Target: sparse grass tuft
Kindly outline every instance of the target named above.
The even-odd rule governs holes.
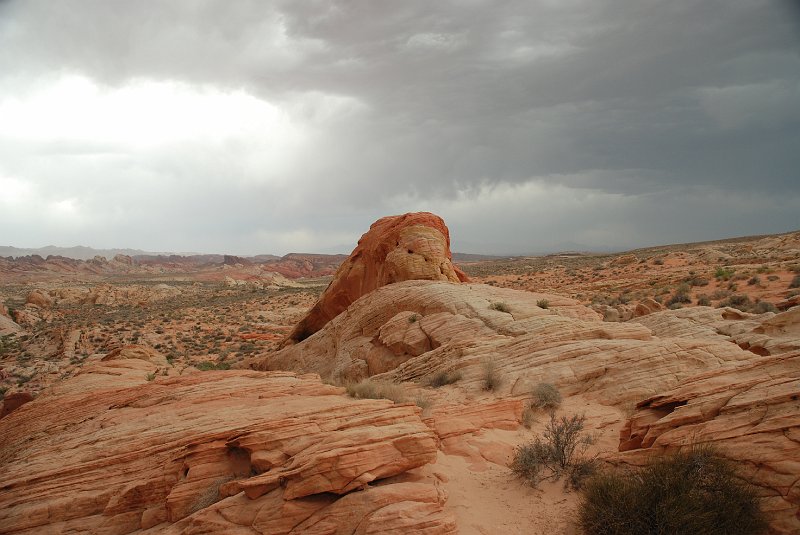
[[[558,389],[553,384],[541,382],[536,385],[533,390],[531,404],[534,407],[541,409],[554,409],[558,407],[562,401],[562,397]]]
[[[494,302],[490,304],[490,309],[506,313],[510,313],[510,307],[504,302]]]
[[[497,369],[496,363],[490,360],[485,362],[483,366],[483,389],[489,391],[496,391],[502,384],[502,379]]]
[[[642,469],[632,472],[607,471],[599,473],[585,483],[579,511],[579,523],[585,535],[637,535],[642,534],[665,535],[722,535],[726,534],[753,535],[764,533],[767,527],[764,515],[759,508],[758,499],[753,487],[738,478],[733,464],[718,455],[714,449],[706,446],[696,446],[690,450],[654,460]]]
[[[153,381],[155,379],[156,375],[156,373],[154,372],[152,373],[148,373],[146,376],[146,380],[149,382]]]
[[[442,386],[454,383],[458,381],[462,378],[462,374],[459,370],[445,371],[444,370],[435,373],[429,380],[429,385],[434,388],[438,388]]]
[[[536,302],[537,306],[543,309],[548,309],[549,307],[549,301],[546,299],[541,299]]]
[[[352,397],[358,399],[388,399],[398,403],[406,401],[406,397],[402,389],[399,385],[387,383],[382,383],[369,379],[365,379],[357,383],[351,383],[345,386],[347,393]]]

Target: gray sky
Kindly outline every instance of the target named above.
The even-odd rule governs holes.
[[[373,220],[385,215],[425,209],[442,215],[450,228],[455,251],[491,253],[531,252],[572,245],[622,248],[800,229],[800,10],[796,1],[724,0],[558,0],[490,1],[172,0],[168,2],[0,0],[0,244],[34,248],[48,244],[247,254],[299,251],[348,252]]]

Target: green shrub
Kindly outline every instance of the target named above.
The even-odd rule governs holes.
[[[774,304],[764,301],[758,301],[751,309],[753,313],[760,314],[768,312],[773,312],[777,313],[778,311]]]
[[[706,446],[697,446],[689,450],[654,460],[642,469],[630,472],[608,471],[597,474],[584,484],[582,500],[579,507],[579,523],[585,535],[755,535],[765,532],[767,526],[754,489],[737,477],[733,464]]]
[[[544,480],[558,480],[566,475],[565,485],[580,489],[583,478],[592,473],[595,467],[595,460],[584,457],[587,448],[592,442],[591,437],[583,433],[585,417],[574,415],[570,417],[565,416],[557,417],[553,411],[542,436],[529,443],[517,448],[511,466],[513,472],[534,487]]]
[[[702,294],[698,296],[697,303],[698,306],[711,306],[711,302],[708,296],[704,294]]]
[[[403,402],[407,400],[402,388],[398,384],[382,383],[369,379],[365,379],[357,383],[351,383],[345,386],[347,393],[352,397],[358,399],[388,399],[397,402]]]
[[[462,378],[462,374],[459,370],[445,371],[444,370],[435,373],[429,381],[429,385],[435,388],[438,388],[445,385],[454,383],[458,381]]]
[[[536,385],[533,390],[532,395],[531,405],[540,409],[554,409],[558,407],[562,401],[562,397],[558,389],[553,384],[541,382]]]
[[[506,303],[502,302],[494,302],[490,304],[490,309],[506,313],[510,313],[510,308]]]
[[[483,389],[489,391],[496,391],[502,384],[502,379],[497,369],[497,367],[494,361],[486,361],[483,366]]]
[[[752,304],[748,296],[744,295],[734,294],[736,295],[731,295],[728,299],[722,302],[717,306],[722,307],[730,307],[738,309],[742,311],[748,311],[752,305]]]
[[[216,363],[209,361],[203,361],[193,365],[198,369],[202,371],[222,370],[226,370],[230,369],[230,364],[223,362]]]
[[[544,309],[548,309],[549,307],[549,301],[546,299],[541,299],[536,302],[537,306]]]
[[[733,268],[725,267],[718,267],[715,272],[714,276],[719,280],[727,281],[732,277],[735,271]]]

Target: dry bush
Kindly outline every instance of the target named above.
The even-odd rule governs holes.
[[[737,477],[733,464],[718,455],[714,449],[707,446],[697,446],[687,451],[657,459],[642,469],[630,472],[608,471],[599,473],[584,483],[583,496],[579,509],[579,523],[585,535],[755,535],[764,533],[767,526],[753,487]]]
[[[399,385],[387,383],[382,383],[369,379],[365,379],[357,383],[351,383],[345,386],[347,393],[352,397],[358,399],[388,399],[397,402],[403,402],[407,400],[403,390]]]
[[[592,438],[583,432],[586,417],[574,415],[569,417],[563,415],[557,418],[552,412],[549,421],[542,436],[527,444],[518,447],[511,465],[512,472],[534,486],[545,480],[558,480],[565,476],[565,484],[575,488],[580,488],[583,479],[594,472],[595,460],[585,457],[586,450],[592,442]]]
[[[490,309],[506,313],[510,313],[510,307],[504,302],[494,302],[490,304]]]
[[[429,385],[434,388],[438,388],[442,386],[454,383],[458,381],[462,378],[462,374],[459,370],[445,371],[444,370],[435,373],[429,380]]]
[[[553,384],[541,382],[536,385],[533,390],[531,404],[534,407],[541,409],[554,409],[558,407],[562,401],[562,397],[558,389]]]
[[[495,362],[490,360],[485,362],[483,366],[483,389],[489,391],[496,391],[502,384],[502,379],[497,369]]]

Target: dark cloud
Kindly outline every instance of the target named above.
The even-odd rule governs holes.
[[[790,230],[797,225],[800,189],[800,17],[796,2],[759,0],[638,0],[377,2],[371,1],[192,1],[160,3],[95,0],[53,2],[12,0],[0,3],[0,122],[3,102],[27,96],[67,75],[84,75],[105,92],[123,91],[138,80],[171,81],[196,91],[245,92],[287,113],[301,141],[279,145],[252,137],[269,136],[267,127],[214,140],[183,137],[144,149],[93,137],[26,140],[0,131],[0,174],[18,189],[18,202],[71,202],[87,221],[71,233],[30,220],[26,246],[58,230],[63,239],[92,240],[91,226],[101,224],[107,230],[104,245],[251,252],[288,247],[289,240],[320,249],[348,241],[384,212],[424,208],[452,215],[474,250],[534,250],[552,243],[589,241],[619,247],[726,235]],[[513,191],[534,205],[563,206],[563,211],[496,206]],[[509,214],[529,233],[498,239],[512,223]],[[157,229],[176,225],[171,242]],[[616,210],[601,209],[612,200]]]

